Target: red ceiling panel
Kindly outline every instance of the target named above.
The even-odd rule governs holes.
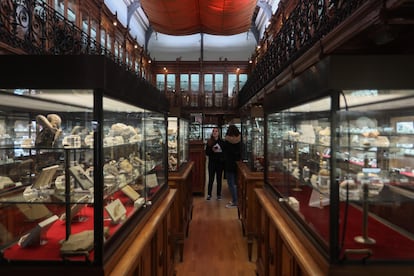
[[[233,35],[248,31],[250,27],[257,0],[141,0],[142,7],[145,12],[154,31],[171,35],[188,35],[198,33],[202,33],[218,35]]]

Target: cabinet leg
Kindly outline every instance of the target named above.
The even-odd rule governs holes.
[[[183,262],[183,257],[184,245],[184,241],[178,241],[179,250],[180,258],[180,262]]]
[[[189,233],[189,226],[190,222],[188,222],[186,226],[186,230],[185,237],[188,237]]]
[[[253,244],[253,240],[251,236],[248,236],[247,241],[248,245],[247,243],[248,247],[248,258],[250,262],[252,258],[252,250]]]

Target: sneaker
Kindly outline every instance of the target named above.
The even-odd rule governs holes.
[[[221,196],[217,196],[217,200],[222,200],[222,197]]]
[[[238,207],[237,204],[228,204],[227,203],[226,208],[237,208]]]
[[[206,200],[210,200],[211,199],[211,195],[208,195],[206,199]]]
[[[229,200],[228,205],[232,205],[233,203],[234,202],[230,201]]]

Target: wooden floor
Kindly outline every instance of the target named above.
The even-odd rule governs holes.
[[[183,276],[193,275],[202,276],[255,276],[255,260],[249,261],[247,251],[247,241],[242,232],[241,222],[238,218],[237,208],[229,209],[224,207],[230,199],[227,183],[224,180],[223,187],[223,198],[220,202],[216,199],[214,186],[212,199],[208,201],[203,196],[194,196],[192,221],[190,223],[189,234],[184,243],[184,258],[183,262],[177,261],[176,270],[176,276]]]

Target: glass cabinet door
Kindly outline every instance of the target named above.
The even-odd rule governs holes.
[[[180,164],[184,164],[188,162],[189,158],[189,148],[188,144],[189,136],[189,121],[181,118],[179,120],[179,162]]]
[[[347,222],[344,235],[344,250],[357,249],[369,250],[371,259],[400,260],[414,260],[413,243],[414,227],[411,222],[414,212],[414,176],[413,172],[414,160],[413,150],[414,136],[414,93],[410,90],[345,90],[340,98],[340,110],[337,114],[338,122],[334,166],[340,177],[339,186],[340,214],[347,214],[342,218]],[[398,242],[398,250],[392,245]]]
[[[181,118],[175,117],[168,117],[168,159],[169,171],[178,171],[182,166],[184,164],[188,162],[188,157],[189,151],[188,147],[189,131],[189,124],[187,120]]]
[[[266,157],[268,161],[266,171],[266,180],[279,197],[281,197],[300,219],[305,226],[313,229],[312,234],[326,249],[329,244],[329,224],[325,219],[329,218],[330,180],[329,172],[330,166],[330,140],[331,118],[330,114],[331,106],[331,97],[327,97],[267,115],[267,141]],[[327,174],[322,177],[321,172],[324,167]],[[318,224],[316,229],[314,224]]]
[[[242,140],[243,147],[242,148],[242,158],[249,166],[250,170],[258,172],[264,170],[264,118],[253,118],[249,117],[243,119],[241,124]]]
[[[168,117],[168,159],[169,171],[177,171],[179,167],[178,147],[179,131],[178,127],[179,124],[178,117]]]

